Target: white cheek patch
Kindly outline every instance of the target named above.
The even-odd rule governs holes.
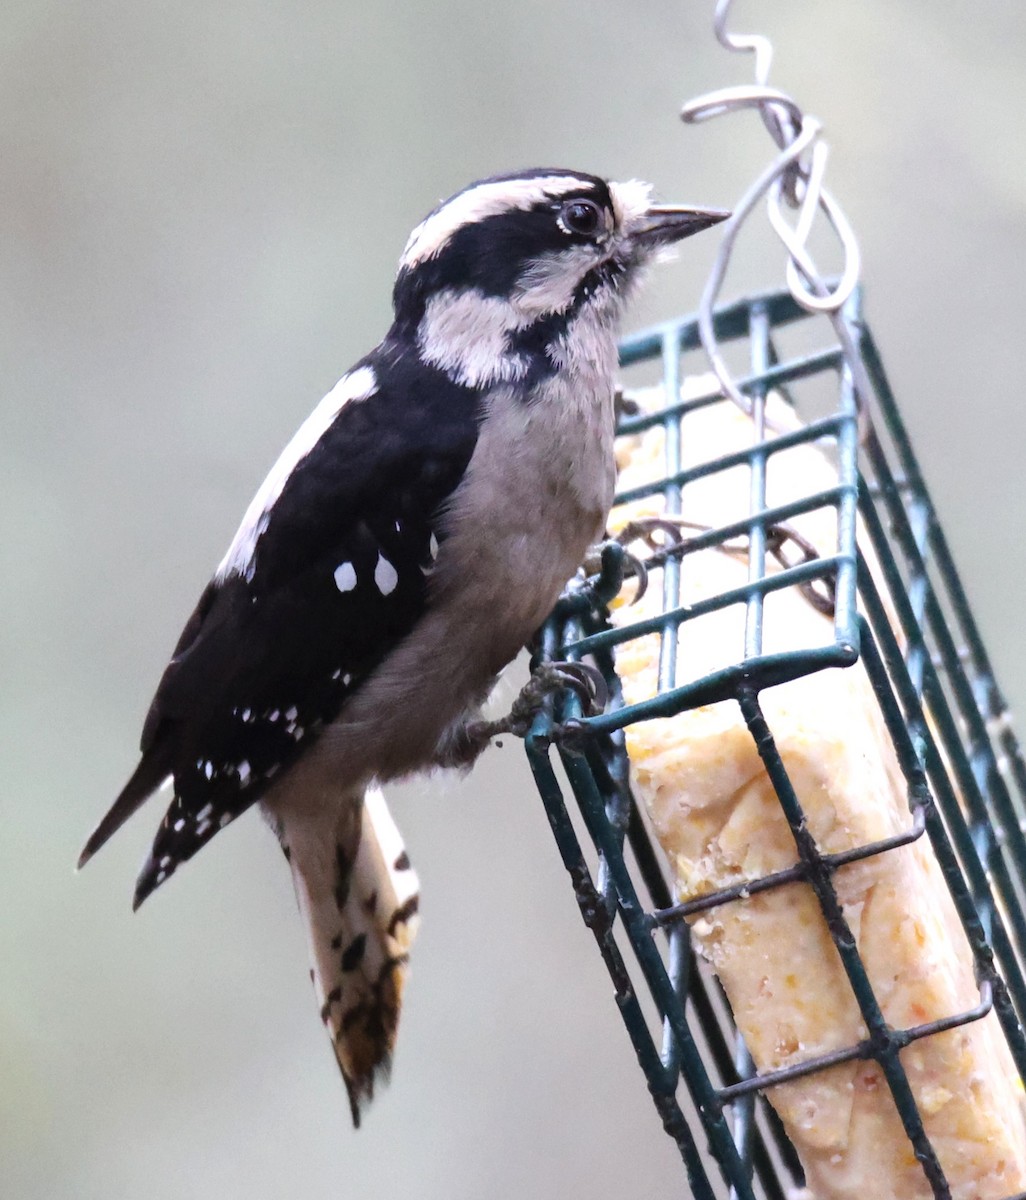
[[[412,267],[439,254],[457,231],[464,226],[512,210],[527,210],[549,199],[558,199],[561,194],[587,186],[589,182],[573,176],[549,176],[540,178],[484,182],[460,193],[418,225],[411,233],[400,261],[400,268]]]
[[[241,575],[248,580],[252,578],[255,566],[254,558],[257,542],[267,527],[270,511],[292,473],[305,456],[313,449],[347,402],[369,398],[376,390],[376,378],[372,367],[365,366],[342,377],[307,418],[285,448],[261,485],[247,509],[242,522],[226,554],[217,568],[214,579],[221,582],[232,574]]]
[[[574,245],[558,251],[549,252],[532,260],[516,281],[514,299],[518,308],[536,317],[549,313],[563,312],[572,304],[577,288],[585,275],[605,258],[601,247],[589,245]]]

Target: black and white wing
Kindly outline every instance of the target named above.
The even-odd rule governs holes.
[[[214,835],[256,801],[279,772],[286,771],[386,655],[415,626],[427,603],[427,576],[437,551],[437,514],[463,475],[477,438],[477,395],[383,345],[340,381],[296,433],[256,495],[227,554],[187,624],[160,683],[145,722],[138,768],[85,846],[81,866],[165,780],[173,780],[173,798],[136,885],[135,907]]]

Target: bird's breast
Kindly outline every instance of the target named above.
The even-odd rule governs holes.
[[[572,576],[590,545],[601,536],[614,493],[612,378],[590,381],[558,375],[538,387],[528,401],[514,389],[497,389],[489,399],[489,412],[464,479],[454,495],[444,521],[445,538],[439,559],[438,600],[467,607],[467,620],[490,623],[505,643],[515,639],[514,652],[544,619],[566,581]]]

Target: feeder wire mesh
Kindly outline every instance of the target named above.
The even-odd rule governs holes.
[[[663,407],[622,416],[618,434],[626,440],[662,428],[665,459],[660,479],[617,496],[620,506],[657,494],[673,518],[692,484],[742,466],[750,473],[750,504],[746,517],[672,541],[649,561],[662,568],[663,604],[658,616],[610,626],[607,607],[632,567],[619,544],[606,547],[600,572],[573,584],[539,637],[535,662],[590,659],[604,673],[613,699],[604,713],[587,716],[569,693],[540,713],[527,740],[529,761],[585,923],[591,929],[614,984],[615,998],[665,1129],[678,1145],[694,1197],[783,1198],[805,1183],[799,1159],[766,1095],[767,1089],[847,1063],[873,1060],[882,1072],[908,1141],[934,1197],[951,1197],[951,1187],[925,1125],[900,1053],[916,1041],[995,1015],[1020,1079],[1026,1080],[1026,836],[1026,765],[861,307],[857,247],[839,208],[822,188],[824,153],[817,126],[787,97],[768,86],[769,43],[727,32],[728,1],[717,8],[717,37],[730,48],[755,51],[760,83],[753,89],[725,89],[686,106],[686,120],[755,104],[781,149],[727,224],[724,247],[698,313],[630,338],[621,347],[621,366],[661,365]],[[724,701],[738,705],[794,839],[796,861],[788,868],[680,901],[631,788],[624,729]],[[840,1049],[760,1074],[736,1029],[722,987],[692,947],[688,918],[798,882],[813,889],[867,1034]],[[830,854],[818,846],[760,701],[764,689],[858,662],[866,674],[906,786],[912,822],[900,833]],[[890,853],[925,838],[937,860],[973,957],[979,1002],[918,1024],[896,1029],[886,1021],[834,882],[840,867]],[[717,308],[716,302],[739,224],[766,194],[771,212],[787,203],[800,209],[796,229],[772,220],[788,249],[788,288]],[[681,429],[686,417],[725,398],[743,407],[755,424],[752,445],[689,467],[681,466]],[[774,593],[797,588],[832,610],[829,642],[780,652],[764,649],[765,605]],[[732,660],[693,679],[677,658],[681,627],[737,605],[745,609],[744,638]],[[775,507],[767,506],[767,471],[795,446],[831,447],[837,483]],[[743,585],[685,606],[681,601],[681,573],[691,552],[734,545],[746,543],[748,576]],[[626,703],[615,669],[616,648],[656,633],[660,640],[657,694]],[[789,521],[814,511],[832,513],[838,535],[834,553],[798,553],[767,566]],[[805,247],[817,207],[838,233],[846,262],[838,281],[822,280]],[[767,420],[767,398],[774,393],[797,405],[812,386],[830,391],[828,411],[786,431]],[[792,355],[782,351],[782,339],[825,312],[832,326],[831,344]],[[704,345],[720,384],[699,394],[682,392],[683,363]],[[720,348],[747,346],[749,371],[735,380]]]

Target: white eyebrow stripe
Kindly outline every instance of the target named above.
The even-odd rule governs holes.
[[[564,193],[586,189],[591,185],[590,181],[571,175],[483,182],[460,193],[422,221],[411,233],[400,261],[400,268],[414,266],[437,255],[461,227],[513,209],[526,210],[549,199],[557,199]]]
[[[215,581],[222,582],[233,573],[251,580],[255,567],[254,559],[257,542],[268,525],[269,513],[292,473],[301,461],[315,446],[348,402],[368,398],[376,391],[377,381],[372,367],[364,366],[343,376],[311,412],[282,452],[250,503],[228,550],[215,572]]]

